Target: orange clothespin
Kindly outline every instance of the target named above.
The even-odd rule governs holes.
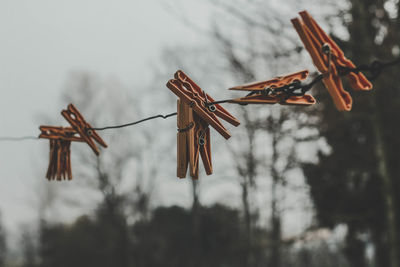
[[[291,20],[305,47],[312,58],[314,64],[317,68],[324,76],[323,81],[331,96],[338,110],[343,111],[349,111],[352,107],[352,99],[350,94],[344,90],[338,70],[342,67],[356,68],[353,62],[349,60],[345,57],[343,52],[333,40],[327,35],[310,15],[307,11],[303,11],[299,13],[301,18],[295,18]],[[351,86],[354,90],[368,90],[372,89],[372,85],[364,75],[360,72],[357,73],[351,72],[347,76]]]
[[[274,89],[283,87],[284,86],[296,83],[298,83],[302,80],[306,79],[308,75],[308,71],[304,70],[299,72],[290,74],[285,76],[279,76],[273,79],[265,81],[256,82],[234,87],[229,90],[250,91],[254,93],[245,97],[234,99],[228,102],[234,103],[245,104],[274,104],[278,103],[284,105],[302,105],[307,106],[315,104],[316,102],[313,96],[306,94],[302,96],[288,96],[282,92],[275,92]]]
[[[92,131],[92,126],[88,123],[85,120],[81,114],[76,108],[73,104],[69,104],[67,110],[63,110],[61,113],[64,118],[70,123],[74,130],[78,132],[80,136],[92,149],[96,155],[99,155],[100,153],[97,147],[92,139],[93,139],[102,146],[106,148],[107,144],[103,140],[93,129]]]
[[[50,140],[50,157],[48,170],[45,177],[49,180],[59,180],[66,179],[71,180],[72,176],[70,154],[70,147],[71,141],[83,142],[84,140],[78,136],[76,131],[69,127],[63,128],[65,127],[40,126],[41,133],[38,138],[44,138]]]
[[[178,70],[175,74],[175,79],[169,80],[166,86],[180,98],[184,102],[190,106],[196,114],[209,124],[223,136],[227,139],[231,136],[229,132],[222,124],[219,120],[218,117],[230,123],[235,126],[237,126],[241,123],[221,106],[219,104],[207,105],[207,103],[215,102],[211,96],[206,93],[181,70]]]
[[[177,125],[178,129],[177,138],[177,176],[180,178],[185,178],[189,164],[191,176],[195,176],[194,172],[195,166],[194,152],[195,148],[194,133],[194,127],[193,112],[189,105],[178,99],[177,102]]]
[[[194,119],[195,123],[194,134],[195,150],[194,152],[196,165],[195,166],[194,172],[192,177],[196,179],[198,178],[199,159],[199,155],[200,155],[207,175],[211,175],[213,171],[212,169],[211,148],[211,144],[210,142],[211,138],[209,124],[195,114],[194,115]]]
[[[223,136],[227,139],[231,136],[228,130],[223,126],[218,117],[236,126],[241,123],[227,111],[218,104],[208,105],[208,103],[214,102],[214,99],[207,94],[185,74],[181,71],[175,72],[175,79],[169,80],[166,86],[179,97],[178,103],[177,122],[178,129],[177,140],[178,145],[177,156],[177,176],[181,178],[185,178],[189,164],[190,174],[193,179],[198,179],[199,159],[201,157],[207,175],[212,174],[211,148],[210,141],[210,125],[215,129]]]

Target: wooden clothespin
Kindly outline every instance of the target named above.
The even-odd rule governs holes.
[[[308,70],[304,70],[299,72],[290,74],[285,76],[281,76],[265,81],[261,81],[247,84],[230,88],[230,90],[250,91],[254,94],[249,95],[245,97],[234,99],[228,102],[234,103],[245,104],[274,104],[278,103],[282,105],[302,105],[307,106],[315,104],[316,102],[313,96],[306,94],[302,96],[287,96],[284,92],[274,91],[274,89],[278,88],[298,82],[307,78],[308,74]]]
[[[64,180],[68,178],[68,181],[72,179],[71,163],[70,156],[70,145],[72,141],[84,142],[84,140],[78,136],[77,137],[77,132],[70,127],[39,126],[41,133],[38,138],[44,138],[50,140],[50,157],[48,170],[45,177],[49,180]]]
[[[76,142],[86,142],[92,149],[96,155],[99,155],[99,151],[92,138],[104,147],[108,147],[106,144],[101,138],[84,119],[78,110],[71,104],[69,104],[68,109],[61,112],[65,119],[70,123],[72,127],[39,126],[41,132],[38,138],[50,139],[50,158],[48,170],[46,176],[50,180],[58,180],[67,179],[71,180],[72,176],[70,154],[71,154],[70,149],[71,141]]]
[[[178,70],[175,74],[175,79],[169,80],[166,86],[174,93],[184,102],[189,105],[196,114],[209,124],[224,137],[228,140],[231,136],[229,132],[223,125],[219,120],[218,117],[230,123],[235,126],[237,126],[241,123],[221,106],[219,104],[207,105],[207,103],[211,103],[215,101],[211,96],[206,93],[181,70]]]
[[[345,57],[343,52],[335,42],[329,37],[309,14],[308,12],[303,11],[299,13],[301,18],[295,18],[291,20],[305,47],[312,58],[314,64],[320,72],[324,75],[323,82],[328,90],[338,110],[343,111],[349,111],[352,107],[352,99],[350,94],[344,90],[338,70],[342,67],[355,68],[354,63]],[[372,89],[372,85],[366,77],[360,72],[357,73],[351,72],[345,76],[347,76],[351,86],[354,90],[368,90]]]
[[[189,164],[190,174],[193,179],[198,179],[199,160],[201,156],[207,175],[212,174],[211,148],[210,141],[210,133],[209,124],[227,139],[231,136],[229,132],[217,118],[221,118],[235,126],[237,126],[241,123],[227,111],[218,104],[208,104],[214,102],[214,99],[206,93],[184,73],[179,70],[175,73],[175,79],[169,80],[166,86],[179,97],[177,117],[178,134],[177,141],[178,145],[177,156],[177,176],[181,178],[185,178]]]
[[[94,140],[106,149],[107,145],[99,135],[93,130],[91,124],[87,123],[81,114],[76,108],[73,104],[69,104],[67,110],[63,110],[61,113],[64,118],[70,123],[74,130],[78,132],[80,136],[92,149],[96,155],[100,154],[99,150],[95,144],[93,140]]]
[[[194,156],[195,154],[194,127],[193,112],[189,105],[179,99],[177,101],[177,125],[178,129],[177,138],[177,176],[180,178],[185,178],[187,173],[188,165],[190,166],[190,173],[192,177],[196,176],[194,172],[195,166],[195,160]]]

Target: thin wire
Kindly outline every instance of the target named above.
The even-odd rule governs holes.
[[[150,120],[158,118],[161,118],[166,119],[173,116],[177,115],[177,112],[176,112],[165,115],[160,114],[158,115],[152,116],[141,120],[125,124],[112,126],[101,127],[97,128],[93,127],[94,128],[90,128],[87,130],[94,130],[99,131],[109,129],[114,129],[126,127],[134,125]]]
[[[126,127],[134,125],[150,120],[158,118],[162,118],[164,119],[177,115],[177,112],[176,112],[165,115],[161,115],[163,114],[153,116],[137,121],[130,123],[124,124],[122,125],[110,126],[95,128],[90,128],[86,130],[95,130],[99,131],[109,129],[113,129]],[[0,142],[11,141],[11,142],[15,142],[27,140],[38,140],[38,137],[34,136],[24,136],[20,137],[0,137]]]
[[[216,104],[227,103],[231,102],[232,103],[231,101],[235,99],[226,99],[224,100],[220,100],[212,102],[205,103],[206,106],[214,105]],[[250,93],[246,95],[246,97],[254,94],[255,92],[254,91],[250,92]],[[238,103],[241,105],[246,105],[244,104]],[[235,104],[237,104],[236,102]]]
[[[36,136],[23,136],[21,137],[0,137],[0,142],[8,141],[13,142],[28,140],[36,140],[39,138]]]
[[[378,77],[382,72],[386,68],[391,67],[395,65],[400,64],[400,58],[398,58],[388,62],[375,61],[368,65],[361,65],[357,68],[341,67],[338,68],[338,76],[343,76],[347,75],[352,72],[357,73],[361,71],[367,71],[372,75],[368,79],[372,80]],[[278,88],[274,88],[273,91],[274,93],[279,92],[285,93],[288,97],[293,96],[302,96],[323,79],[324,75],[319,73],[313,80],[306,84],[303,84],[299,82],[295,82]],[[95,130],[100,131],[110,129],[115,129],[120,128],[127,127],[139,124],[146,121],[158,118],[166,119],[173,116],[177,115],[177,112],[176,112],[165,115],[161,114],[142,119],[141,120],[125,124],[112,126],[100,127],[93,127],[86,130]],[[0,142],[10,141],[11,142],[15,142],[27,140],[36,140],[39,138],[35,136],[24,136],[20,137],[0,137]],[[224,103],[235,103],[231,101],[236,99],[226,99],[217,101],[204,103],[207,106]],[[266,88],[267,93],[272,93],[272,90]],[[247,96],[249,96],[255,93],[255,91],[251,91]],[[299,90],[301,92],[295,92]]]

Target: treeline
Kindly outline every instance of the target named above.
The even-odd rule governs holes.
[[[41,224],[39,243],[32,246],[32,236],[27,235],[20,242],[22,262],[12,264],[3,262],[1,266],[41,267],[86,266],[150,267],[155,266],[177,267],[192,266],[204,267],[209,266],[246,266],[248,250],[251,249],[252,261],[252,266],[268,266],[273,245],[270,233],[265,229],[260,227],[256,229],[256,237],[250,249],[247,245],[247,237],[240,214],[238,210],[219,205],[208,207],[198,207],[196,211],[175,206],[156,208],[148,219],[141,219],[131,225],[127,224],[126,216],[117,209],[109,209],[99,208],[93,216],[86,215],[79,217],[73,224]],[[293,246],[292,241],[288,241],[287,245],[282,255],[282,266],[304,267],[309,266],[338,266],[347,266],[343,255],[324,242],[304,243],[299,246]]]

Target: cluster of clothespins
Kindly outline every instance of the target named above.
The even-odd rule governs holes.
[[[100,153],[98,148],[94,142],[95,141],[105,148],[107,145],[103,140],[92,128],[90,124],[86,122],[84,118],[74,105],[70,104],[67,109],[61,112],[62,116],[70,123],[71,127],[40,126],[41,133],[38,138],[50,139],[50,158],[48,170],[46,175],[47,179],[52,180],[72,179],[71,163],[70,158],[70,149],[71,141],[80,142],[85,142],[89,145],[96,155]]]
[[[352,99],[350,95],[343,87],[341,77],[346,75],[353,90],[372,90],[372,85],[368,80],[344,54],[334,41],[327,35],[307,12],[302,11],[299,18],[292,19],[293,24],[313,62],[321,74],[308,85],[300,83],[308,77],[308,69],[269,80],[252,83],[234,87],[229,89],[250,92],[246,97],[216,101],[202,89],[182,71],[178,70],[172,79],[168,81],[166,86],[179,98],[177,102],[177,176],[181,178],[186,177],[188,170],[193,180],[198,178],[200,156],[207,175],[212,173],[211,149],[210,140],[210,126],[227,139],[232,136],[219,119],[222,119],[236,127],[241,123],[219,104],[224,103],[249,104],[273,104],[309,106],[316,103],[314,97],[306,93],[317,82],[322,80],[330,94],[338,110],[343,111],[351,111]],[[41,133],[39,137],[50,139],[50,161],[47,175],[47,179],[72,179],[70,159],[70,141],[86,142],[98,156],[99,151],[93,140],[107,148],[106,144],[71,103],[67,110],[63,110],[62,114],[72,127],[62,127],[40,126]]]

